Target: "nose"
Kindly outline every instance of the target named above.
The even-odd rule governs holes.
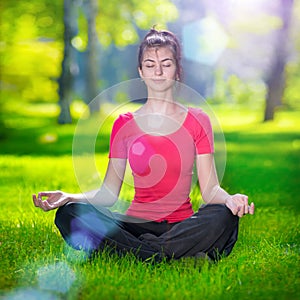
[[[158,64],[155,68],[155,75],[162,75],[162,68],[160,64]]]

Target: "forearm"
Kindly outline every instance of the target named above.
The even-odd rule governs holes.
[[[126,164],[126,160],[122,159],[114,159],[115,165],[113,166],[110,162],[109,167],[102,185],[100,189],[95,190],[83,193],[74,194],[68,193],[61,191],[44,191],[37,194],[32,194],[33,201],[35,206],[39,207],[45,211],[55,209],[64,205],[71,202],[80,203],[88,203],[97,206],[112,206],[118,199],[122,184]]]
[[[223,189],[218,185],[215,185],[214,187],[208,190],[205,191],[207,192],[202,193],[202,197],[206,204],[225,204],[231,211],[234,215],[239,215],[237,216],[241,217],[246,214],[254,214],[255,207],[253,201],[249,206],[248,201],[248,197],[247,195],[239,194],[230,195]]]
[[[80,194],[76,194],[70,195],[70,202],[79,202],[90,203],[97,206],[106,206],[108,207],[113,206],[118,199],[119,195],[121,189],[124,176],[126,165],[126,159],[111,159],[109,162],[107,171],[102,185],[100,189],[94,190]]]
[[[83,203],[89,203],[96,206],[104,206],[109,207],[113,205],[118,199],[118,193],[114,192],[105,185],[103,184],[100,189],[92,190],[87,192],[75,194],[69,194],[67,195],[68,199],[68,202]]]

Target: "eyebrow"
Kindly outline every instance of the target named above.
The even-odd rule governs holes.
[[[155,62],[155,60],[148,58],[149,59],[146,59],[142,62]],[[161,60],[161,62],[165,62],[169,60],[173,62],[173,59],[169,58],[164,58],[166,59]]]

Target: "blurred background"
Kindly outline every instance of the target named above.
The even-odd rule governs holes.
[[[64,124],[73,122],[72,107],[75,103],[84,106],[103,90],[122,81],[138,77],[137,68],[137,46],[145,34],[154,24],[159,29],[168,29],[176,33],[181,40],[183,49],[184,83],[193,88],[213,104],[243,105],[261,110],[262,121],[272,120],[278,109],[299,110],[300,62],[300,1],[292,0],[228,0],[224,1],[210,0],[150,0],[146,1],[134,0],[111,0],[107,1],[93,0],[2,0],[0,5],[1,15],[1,39],[0,43],[1,63],[0,136],[4,136],[6,124],[5,115],[7,110],[20,104],[54,104],[57,108],[57,123]],[[90,109],[97,110],[97,106]]]

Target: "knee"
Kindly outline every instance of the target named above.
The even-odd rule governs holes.
[[[58,228],[60,224],[67,219],[66,216],[69,215],[69,211],[70,211],[71,204],[66,204],[66,205],[59,207],[56,212],[55,217],[55,223]]]
[[[60,229],[63,227],[69,227],[69,224],[71,221],[78,213],[82,208],[80,206],[82,205],[78,203],[68,203],[63,206],[62,206],[57,209],[54,222],[56,226]]]
[[[237,222],[239,218],[231,212],[231,211],[226,205],[222,205],[222,203],[219,207],[220,215],[221,219],[223,217],[225,221],[232,222]]]
[[[98,220],[92,207],[89,205],[78,203],[69,203],[57,209],[55,220],[55,224],[59,230],[62,236],[69,245],[74,248],[78,250],[83,250],[89,252],[97,249],[102,241],[103,237],[100,226],[102,223]]]
[[[217,219],[222,227],[226,228],[228,227],[233,228],[237,226],[238,224],[239,219],[238,216],[234,215],[233,214],[229,208],[225,205],[221,205],[218,207],[217,218]]]
[[[210,205],[206,205],[203,208],[209,216],[211,216],[214,221],[212,222],[218,227],[224,229],[232,229],[238,226],[239,218],[235,215],[233,215],[231,211],[226,205],[220,204],[208,204]]]

